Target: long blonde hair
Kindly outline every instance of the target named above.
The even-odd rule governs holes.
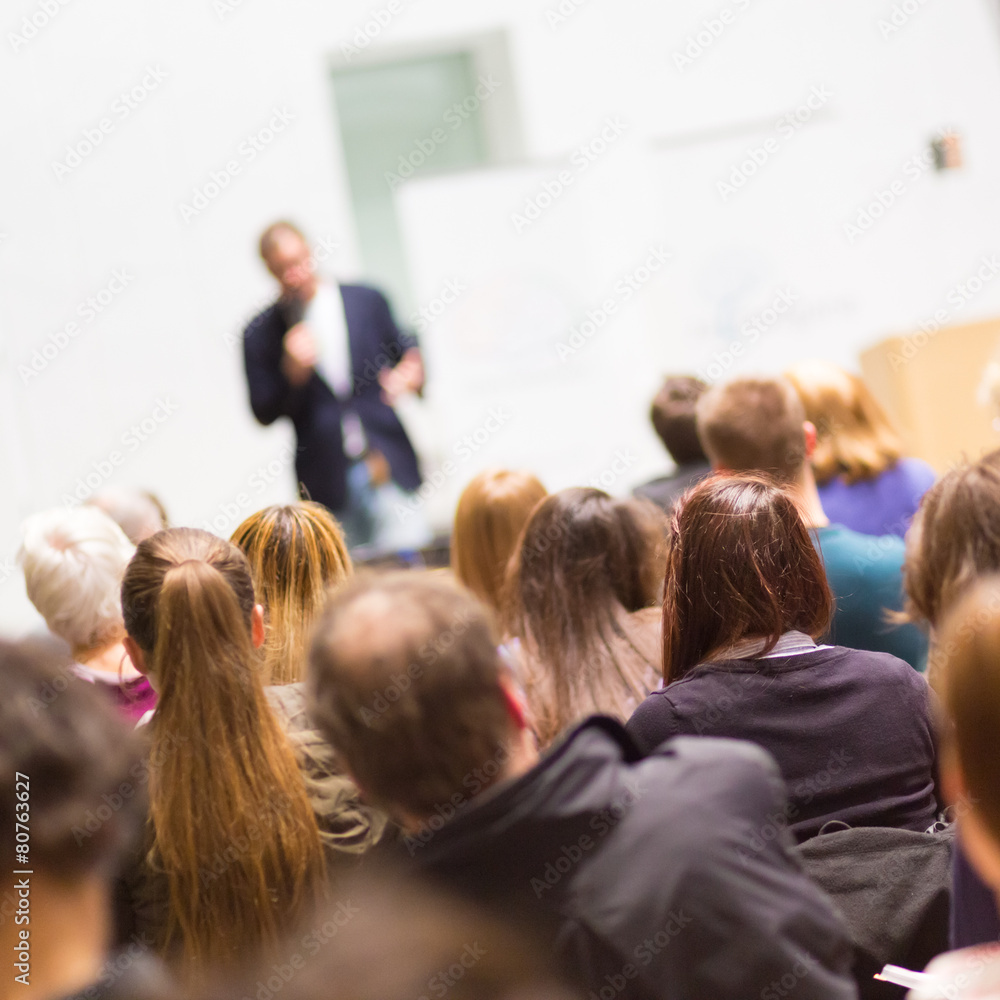
[[[840,474],[848,484],[874,478],[898,462],[902,454],[901,440],[886,414],[861,378],[827,362],[815,360],[796,364],[784,374],[800,396],[807,418],[817,428],[817,441],[812,463],[816,481],[822,485]]]
[[[535,476],[527,472],[500,470],[486,470],[474,477],[465,488],[457,505],[451,543],[451,567],[458,580],[495,611],[500,611],[502,586],[508,562],[516,547],[518,538],[533,509],[547,494],[544,486]]]
[[[268,507],[250,516],[236,528],[230,540],[246,554],[256,592],[265,610],[266,636],[264,651],[264,684],[286,684],[304,680],[311,625],[323,606],[330,589],[346,580],[354,570],[340,527],[326,508],[314,502],[300,502],[292,505]]]
[[[250,637],[254,597],[247,561],[235,546],[206,532],[186,527],[161,531],[140,544],[124,575],[122,601],[126,629],[143,652],[160,696],[152,721],[149,788],[153,842],[149,863],[165,874],[169,892],[168,913],[157,940],[161,952],[180,958],[187,969],[233,964],[249,954],[274,946],[305,906],[314,903],[323,881],[324,867],[319,831],[292,751],[265,699]]]

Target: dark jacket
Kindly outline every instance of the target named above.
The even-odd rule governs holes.
[[[633,491],[633,497],[650,500],[658,506],[668,515],[672,512],[674,505],[687,490],[711,474],[711,466],[706,462],[693,462],[679,465],[671,475],[653,480],[637,487]]]
[[[251,408],[257,420],[266,425],[283,416],[291,417],[297,437],[296,473],[308,497],[336,512],[345,508],[348,461],[344,451],[341,422],[345,404],[358,414],[371,447],[386,455],[395,482],[406,491],[416,490],[421,481],[416,455],[404,429],[393,409],[382,400],[378,371],[395,366],[415,341],[398,330],[385,297],[375,289],[358,285],[341,285],[350,350],[354,390],[349,400],[340,400],[316,371],[303,386],[292,386],[280,370],[284,336],[290,325],[279,303],[269,307],[251,321],[244,332],[244,354]]]
[[[773,985],[795,1000],[854,997],[848,936],[827,898],[803,874],[784,835],[762,843],[758,834],[770,815],[784,809],[784,788],[769,755],[750,744],[715,740],[674,740],[644,760],[622,727],[607,717],[592,717],[573,730],[522,777],[460,806],[455,816],[409,848],[422,871],[511,920],[535,925],[535,931],[559,956],[569,974],[594,993],[630,1000],[657,998],[736,1000],[766,996]]]
[[[682,678],[649,695],[627,723],[628,732],[647,750],[676,735],[703,735],[748,740],[765,748],[776,760],[789,789],[788,812],[780,820],[789,825],[800,841],[815,835],[826,822],[836,819],[853,826],[890,826],[922,832],[934,822],[938,806],[936,795],[936,753],[928,684],[904,662],[889,654],[834,647],[797,655],[758,660],[732,660],[698,666]]]

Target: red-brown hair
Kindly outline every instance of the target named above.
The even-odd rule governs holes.
[[[796,629],[817,638],[828,629],[833,603],[822,562],[791,496],[771,479],[755,475],[714,476],[693,487],[677,504],[670,524],[663,601],[663,667],[665,684],[677,680],[708,657],[750,637],[767,640],[759,655],[770,651],[784,632]]]

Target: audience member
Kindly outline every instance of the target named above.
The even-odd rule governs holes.
[[[928,674],[933,684],[946,658],[940,643],[940,628],[948,612],[981,577],[1000,573],[1000,452],[994,452],[978,462],[962,465],[943,476],[925,495],[907,537],[904,576],[907,614],[911,620],[929,625],[931,637]],[[992,894],[969,865],[960,836],[954,856],[951,944],[954,948],[1000,939],[1000,917]]]
[[[888,417],[861,378],[830,363],[818,360],[799,363],[785,373],[805,407],[806,418],[816,427],[817,439],[811,462],[823,508],[830,520],[862,534],[904,536],[922,496],[936,479],[933,469],[923,460],[902,456],[902,444]]]
[[[816,835],[828,821],[839,820],[852,826],[891,826],[923,832],[934,822],[937,806],[935,794],[935,747],[927,682],[905,663],[888,654],[815,644],[829,627],[831,596],[820,559],[790,494],[758,476],[714,477],[695,486],[677,505],[670,532],[663,600],[663,688],[650,694],[628,722],[627,730],[641,747],[651,750],[674,735],[706,735],[750,740],[772,753],[789,788],[789,803],[784,818],[800,841]]]
[[[138,743],[93,686],[64,675],[52,662],[8,643],[0,644],[0,818],[5,836],[4,865],[0,880],[0,945],[6,958],[1,996],[44,1000],[76,994],[95,1000],[138,995],[131,990],[148,961],[132,962],[118,972],[119,963],[107,954],[111,939],[111,881],[123,851],[138,827],[137,805],[141,769]]]
[[[135,549],[112,518],[92,506],[58,508],[33,515],[24,522],[19,560],[24,571],[28,597],[44,619],[50,631],[69,645],[73,661],[67,670],[100,688],[128,718],[138,719],[155,705],[156,695],[146,678],[134,667],[124,647],[125,631],[120,608],[119,592],[123,573]]]
[[[122,604],[128,635],[125,641],[134,663],[151,678],[161,697],[149,723],[150,811],[142,852],[123,885],[134,917],[134,930],[147,934],[161,952],[191,976],[208,965],[232,967],[277,945],[285,931],[315,899],[323,881],[324,863],[319,831],[290,745],[267,705],[253,649],[264,640],[263,610],[256,604],[247,560],[236,547],[206,532],[182,527],[161,532],[139,544],[122,583]]]
[[[803,407],[791,384],[782,379],[744,378],[711,389],[699,400],[697,412],[699,433],[714,468],[718,471],[767,473],[787,485],[817,543],[836,602],[831,631],[831,640],[840,646],[892,653],[922,671],[926,664],[927,640],[914,625],[887,622],[887,612],[901,610],[904,542],[894,535],[866,536],[829,521],[821,504],[810,464],[816,441],[816,428],[806,420]]]
[[[588,991],[611,991],[625,999],[687,996],[739,1000],[764,995],[778,982],[789,998],[856,996],[849,977],[850,949],[840,922],[826,898],[803,874],[783,833],[763,841],[757,834],[785,807],[783,784],[770,756],[752,744],[704,739],[672,741],[643,759],[619,723],[609,718],[589,718],[540,760],[512,682],[503,667],[487,612],[470,594],[430,574],[410,572],[358,578],[334,595],[318,627],[310,659],[317,716],[365,792],[386,807],[409,831],[408,845],[417,868],[508,918],[534,921],[538,935]]]
[[[115,521],[134,545],[155,533],[169,526],[164,506],[154,494],[144,491],[123,487],[107,487],[86,502],[102,510]]]
[[[327,589],[343,582],[352,573],[352,564],[340,527],[326,508],[317,503],[301,502],[284,506],[271,506],[251,515],[236,528],[230,540],[243,551],[249,563],[256,596],[263,606],[265,627],[264,676],[266,684],[278,685],[302,681],[305,675],[308,640],[314,617],[323,606]]]
[[[642,501],[613,499],[599,489],[567,489],[546,498],[535,509],[524,530],[518,554],[511,560],[504,619],[506,635],[513,638],[518,671],[540,743],[547,746],[562,730],[589,714],[602,713],[624,720],[659,681],[660,625],[656,604],[661,583],[663,516],[655,507]]]
[[[451,566],[456,578],[498,614],[501,609],[501,592],[506,570],[523,528],[535,506],[548,494],[538,478],[526,472],[499,470],[487,470],[474,477],[465,488],[457,504],[451,541]]]
[[[697,433],[696,420],[696,403],[708,387],[702,380],[688,376],[670,376],[665,381],[653,401],[650,415],[653,426],[675,464],[675,469],[670,475],[656,479],[633,490],[635,497],[652,501],[668,514],[679,497],[691,486],[709,474],[711,470]]]
[[[955,804],[957,825],[965,854],[992,898],[994,915],[1000,902],[1000,762],[996,750],[997,734],[1000,730],[1000,577],[992,576],[973,585],[943,617],[941,632],[942,667],[937,679],[949,724],[942,748],[942,779],[948,798]],[[1000,949],[994,936],[989,947],[969,947],[940,956],[926,970],[935,977],[924,996],[984,998],[1000,996]],[[962,906],[965,901],[958,895],[953,905]]]
[[[252,967],[236,984],[227,983],[209,994],[210,1000],[241,1000],[252,997],[268,1000],[280,993],[282,1000],[355,1000],[414,1000],[432,997],[454,1000],[571,1000],[575,997],[552,967],[552,959],[507,920],[495,920],[468,903],[395,871],[360,872],[339,888],[338,901],[319,910],[291,939],[277,962]]]

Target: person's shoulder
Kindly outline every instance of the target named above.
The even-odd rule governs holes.
[[[833,523],[828,526],[816,529],[821,549],[825,557],[829,555],[840,555],[853,560],[859,569],[880,564],[901,564],[905,550],[905,543],[901,537],[891,534],[868,535],[854,530],[842,524]]]
[[[359,303],[377,303],[385,301],[385,295],[379,289],[372,285],[359,282],[339,283],[340,293],[345,300],[352,300]]]
[[[244,338],[249,339],[264,334],[273,328],[282,326],[278,303],[273,302],[250,319],[244,330]]]
[[[702,787],[707,796],[714,790],[725,798],[733,789],[757,787],[770,798],[776,781],[780,782],[780,772],[771,754],[761,746],[744,740],[704,736],[676,736],[664,742],[645,758],[644,764],[653,774],[659,774],[675,783],[680,782],[689,783],[694,787]]]
[[[926,698],[928,689],[926,678],[908,662],[889,652],[865,650],[836,646],[827,651],[826,669],[838,671],[845,676],[854,676],[865,689],[889,688],[896,692],[907,690],[921,698]]]
[[[926,491],[935,482],[937,477],[933,468],[924,460],[913,457],[902,457],[897,461],[896,466],[902,476],[910,483]]]

